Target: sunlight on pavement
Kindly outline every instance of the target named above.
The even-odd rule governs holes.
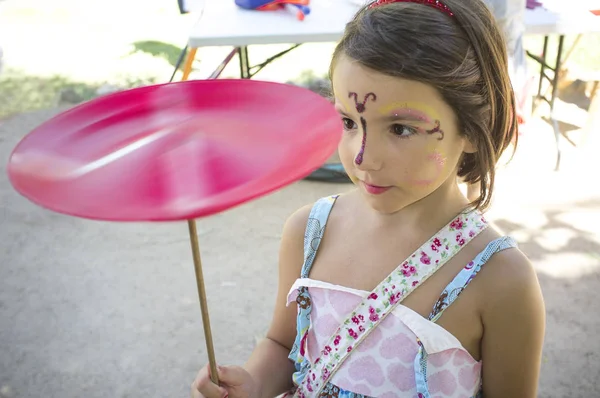
[[[559,279],[577,279],[600,272],[600,257],[597,255],[574,252],[562,252],[545,256],[541,261],[533,261],[534,267],[538,273]]]

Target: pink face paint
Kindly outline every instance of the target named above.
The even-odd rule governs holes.
[[[367,101],[371,98],[375,102],[377,98],[375,94],[371,92],[366,94],[360,103],[358,99],[358,94],[354,92],[350,92],[348,96],[350,98],[354,98],[355,106],[358,113],[361,114],[366,110],[366,105]],[[361,116],[360,120],[363,131],[363,136],[361,146],[359,152],[355,158],[355,163],[358,165],[362,164],[366,143],[367,127],[366,120]]]
[[[419,121],[427,123],[433,123],[433,120],[423,112],[415,109],[409,108],[400,108],[398,109],[394,109],[390,112],[393,117],[398,118],[409,120]]]
[[[380,108],[379,113],[383,115],[387,115],[396,113],[400,114],[406,110],[413,114],[417,115],[419,114],[426,117],[427,119],[432,121],[440,118],[436,110],[432,107],[422,102],[410,101],[405,102],[394,102]]]
[[[432,120],[429,116],[422,112],[416,109],[408,108],[400,108],[392,111],[392,117],[400,119],[416,121],[419,122],[430,123],[435,125],[434,129],[424,131],[430,135],[437,133],[441,134],[438,140],[442,141],[444,137],[444,133],[440,126],[440,120]]]
[[[436,151],[427,156],[427,159],[435,163],[435,176],[429,179],[413,180],[412,183],[422,186],[427,186],[435,182],[439,177],[442,173],[446,162],[446,158],[444,158],[440,152]]]

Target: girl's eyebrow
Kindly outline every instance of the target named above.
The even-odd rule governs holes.
[[[341,106],[336,104],[335,106],[335,110],[342,115],[350,118],[350,116]]]
[[[429,105],[421,102],[405,101],[407,102],[395,102],[380,108],[379,113],[385,116],[397,115],[401,114],[404,116],[413,115],[417,117],[425,118],[426,121],[438,120],[440,118],[437,111]]]
[[[422,112],[414,109],[406,108],[396,110],[392,114],[384,116],[383,119],[388,122],[399,121],[399,120],[420,122],[433,123],[433,120],[429,116]]]
[[[406,121],[415,122],[433,123],[434,121],[429,117],[420,111],[407,108],[402,108],[390,115],[386,115],[381,118],[384,122]],[[350,114],[343,110],[342,106],[336,105],[335,108],[339,114],[348,118],[353,118]]]

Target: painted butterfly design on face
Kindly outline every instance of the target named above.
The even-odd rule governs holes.
[[[376,94],[375,94],[371,92],[366,94],[362,102],[359,102],[358,98],[358,94],[354,92],[350,92],[349,94],[349,98],[354,98],[355,106],[358,113],[362,113],[364,112],[366,108],[366,104],[370,97],[374,102],[377,98]]]

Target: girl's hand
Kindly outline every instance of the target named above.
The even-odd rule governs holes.
[[[191,387],[191,397],[194,398],[259,398],[256,384],[253,378],[244,368],[237,366],[218,366],[218,378],[221,386],[218,386],[211,381],[210,376],[210,369],[208,365],[199,371]]]

